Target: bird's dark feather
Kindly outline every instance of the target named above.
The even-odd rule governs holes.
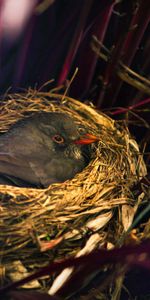
[[[40,113],[36,113],[29,117],[17,122],[4,134],[0,135],[0,184],[9,184],[23,186],[29,186],[46,187],[50,184],[56,182],[62,182],[73,177],[84,168],[89,160],[87,160],[89,153],[88,147],[73,144],[73,141],[80,138],[79,127],[73,119],[66,114],[52,112],[50,113],[42,112]],[[56,144],[51,138],[56,134],[63,136],[64,144]]]

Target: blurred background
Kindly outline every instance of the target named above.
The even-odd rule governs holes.
[[[75,1],[61,0],[0,0],[0,7],[0,91],[2,95],[8,88],[12,92],[17,91],[22,88],[35,87],[39,88],[43,84],[50,79],[54,79],[54,87],[63,83],[70,78],[78,67],[78,72],[71,86],[70,94],[81,99],[89,99],[95,103],[98,107],[125,106],[134,104],[144,99],[149,97],[149,93],[150,87],[148,82],[144,82],[134,74],[132,74],[125,67],[131,67],[132,71],[148,79],[149,75],[150,59],[150,42],[149,35],[150,5],[149,0],[118,1],[106,0],[79,0]],[[119,72],[128,74],[128,79],[120,75]],[[138,78],[143,82],[137,83]],[[145,83],[147,90],[142,86]],[[126,66],[120,66],[120,62]]]

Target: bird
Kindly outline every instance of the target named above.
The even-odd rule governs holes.
[[[69,179],[72,179],[75,175],[83,170],[90,160],[90,145],[99,139],[94,135],[89,133],[89,128],[87,128],[82,124],[78,124],[73,117],[66,113],[60,112],[50,112],[40,111],[32,114],[31,116],[25,117],[18,121],[5,132],[0,135],[0,184],[11,185],[22,187],[26,187],[47,188],[50,184],[64,182]]]

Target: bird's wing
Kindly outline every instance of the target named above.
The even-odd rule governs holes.
[[[29,161],[23,157],[22,158],[18,158],[8,153],[1,153],[0,151],[0,174],[6,175],[10,177],[12,176],[19,179],[38,185],[40,183],[40,179],[37,177],[33,168]]]
[[[39,164],[39,154],[43,150],[39,140],[39,144],[34,141],[39,138],[34,134],[32,127],[30,131],[31,134],[23,128],[22,130],[17,129],[11,131],[3,136],[0,136],[0,174],[6,175],[10,177],[12,176],[25,181],[36,185],[40,185],[40,178],[36,174],[34,170],[33,166],[31,162],[37,161]],[[38,146],[38,152],[37,149],[37,144]]]

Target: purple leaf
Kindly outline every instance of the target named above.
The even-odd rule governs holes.
[[[13,291],[8,294],[12,297],[13,300],[59,300],[60,298],[53,296],[51,296],[45,293],[42,293],[34,291],[29,292],[23,291]]]

